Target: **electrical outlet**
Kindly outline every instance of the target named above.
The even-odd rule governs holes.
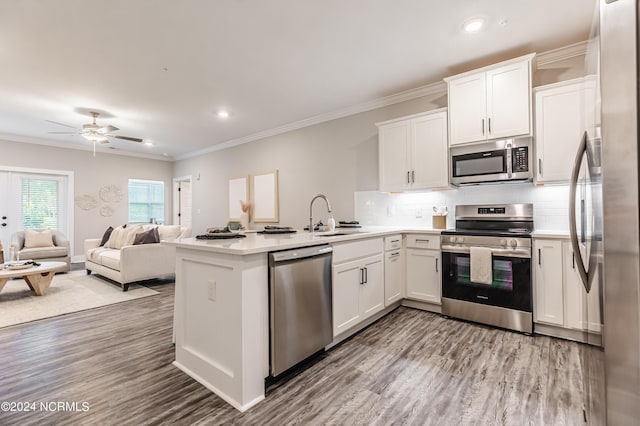
[[[395,215],[395,206],[387,206],[387,216],[390,217],[394,217]]]
[[[416,218],[422,218],[423,216],[423,210],[421,208],[417,208],[419,209],[416,209]]]
[[[216,300],[216,282],[211,280],[209,281],[208,282],[208,299],[211,301],[215,302]]]

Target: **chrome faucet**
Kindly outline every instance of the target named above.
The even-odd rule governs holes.
[[[328,199],[325,195],[321,194],[319,194],[314,197],[313,198],[310,203],[310,217],[309,228],[309,232],[313,232],[314,227],[313,226],[313,221],[312,216],[313,212],[312,210],[314,201],[319,198],[320,198],[324,199],[327,205],[328,211],[328,213],[332,213],[332,209],[330,203]]]

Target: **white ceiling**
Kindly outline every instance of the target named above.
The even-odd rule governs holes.
[[[594,2],[585,0],[149,0],[8,0],[0,2],[0,135],[6,139],[43,142],[68,146],[91,146],[79,135],[66,136],[48,135],[48,131],[66,131],[64,127],[44,121],[51,120],[77,126],[90,122],[89,110],[103,111],[98,124],[118,126],[119,134],[152,140],[153,148],[114,139],[111,145],[126,151],[178,157],[304,119],[331,112],[441,80],[444,76],[467,69],[474,63],[503,57],[511,53],[543,52],[587,39]],[[485,30],[473,35],[462,33],[461,27],[466,18],[481,15],[489,22]],[[229,109],[231,117],[223,121],[214,114],[221,108]],[[508,26],[498,24],[506,19]]]

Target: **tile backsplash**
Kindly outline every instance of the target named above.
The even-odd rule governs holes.
[[[560,231],[568,231],[569,225],[568,217],[569,185],[535,186],[531,183],[520,183],[516,184],[507,184],[468,186],[450,190],[418,193],[404,193],[392,194],[373,191],[354,192],[355,218],[363,225],[431,226],[434,206],[442,208],[446,206],[448,210],[447,227],[453,228],[455,224],[455,206],[461,204],[530,203],[534,204],[534,227],[539,230]]]

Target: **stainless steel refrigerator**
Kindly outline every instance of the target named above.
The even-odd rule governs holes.
[[[638,31],[639,9],[637,0],[598,0],[585,65],[587,86],[585,100],[585,132],[575,161],[571,187],[570,226],[574,252],[581,260],[577,264],[584,287],[582,302],[585,340],[595,346],[583,345],[580,350],[584,398],[585,420],[588,424],[637,425],[640,421],[640,244],[638,120]],[[594,321],[599,323],[602,339],[594,331]]]

